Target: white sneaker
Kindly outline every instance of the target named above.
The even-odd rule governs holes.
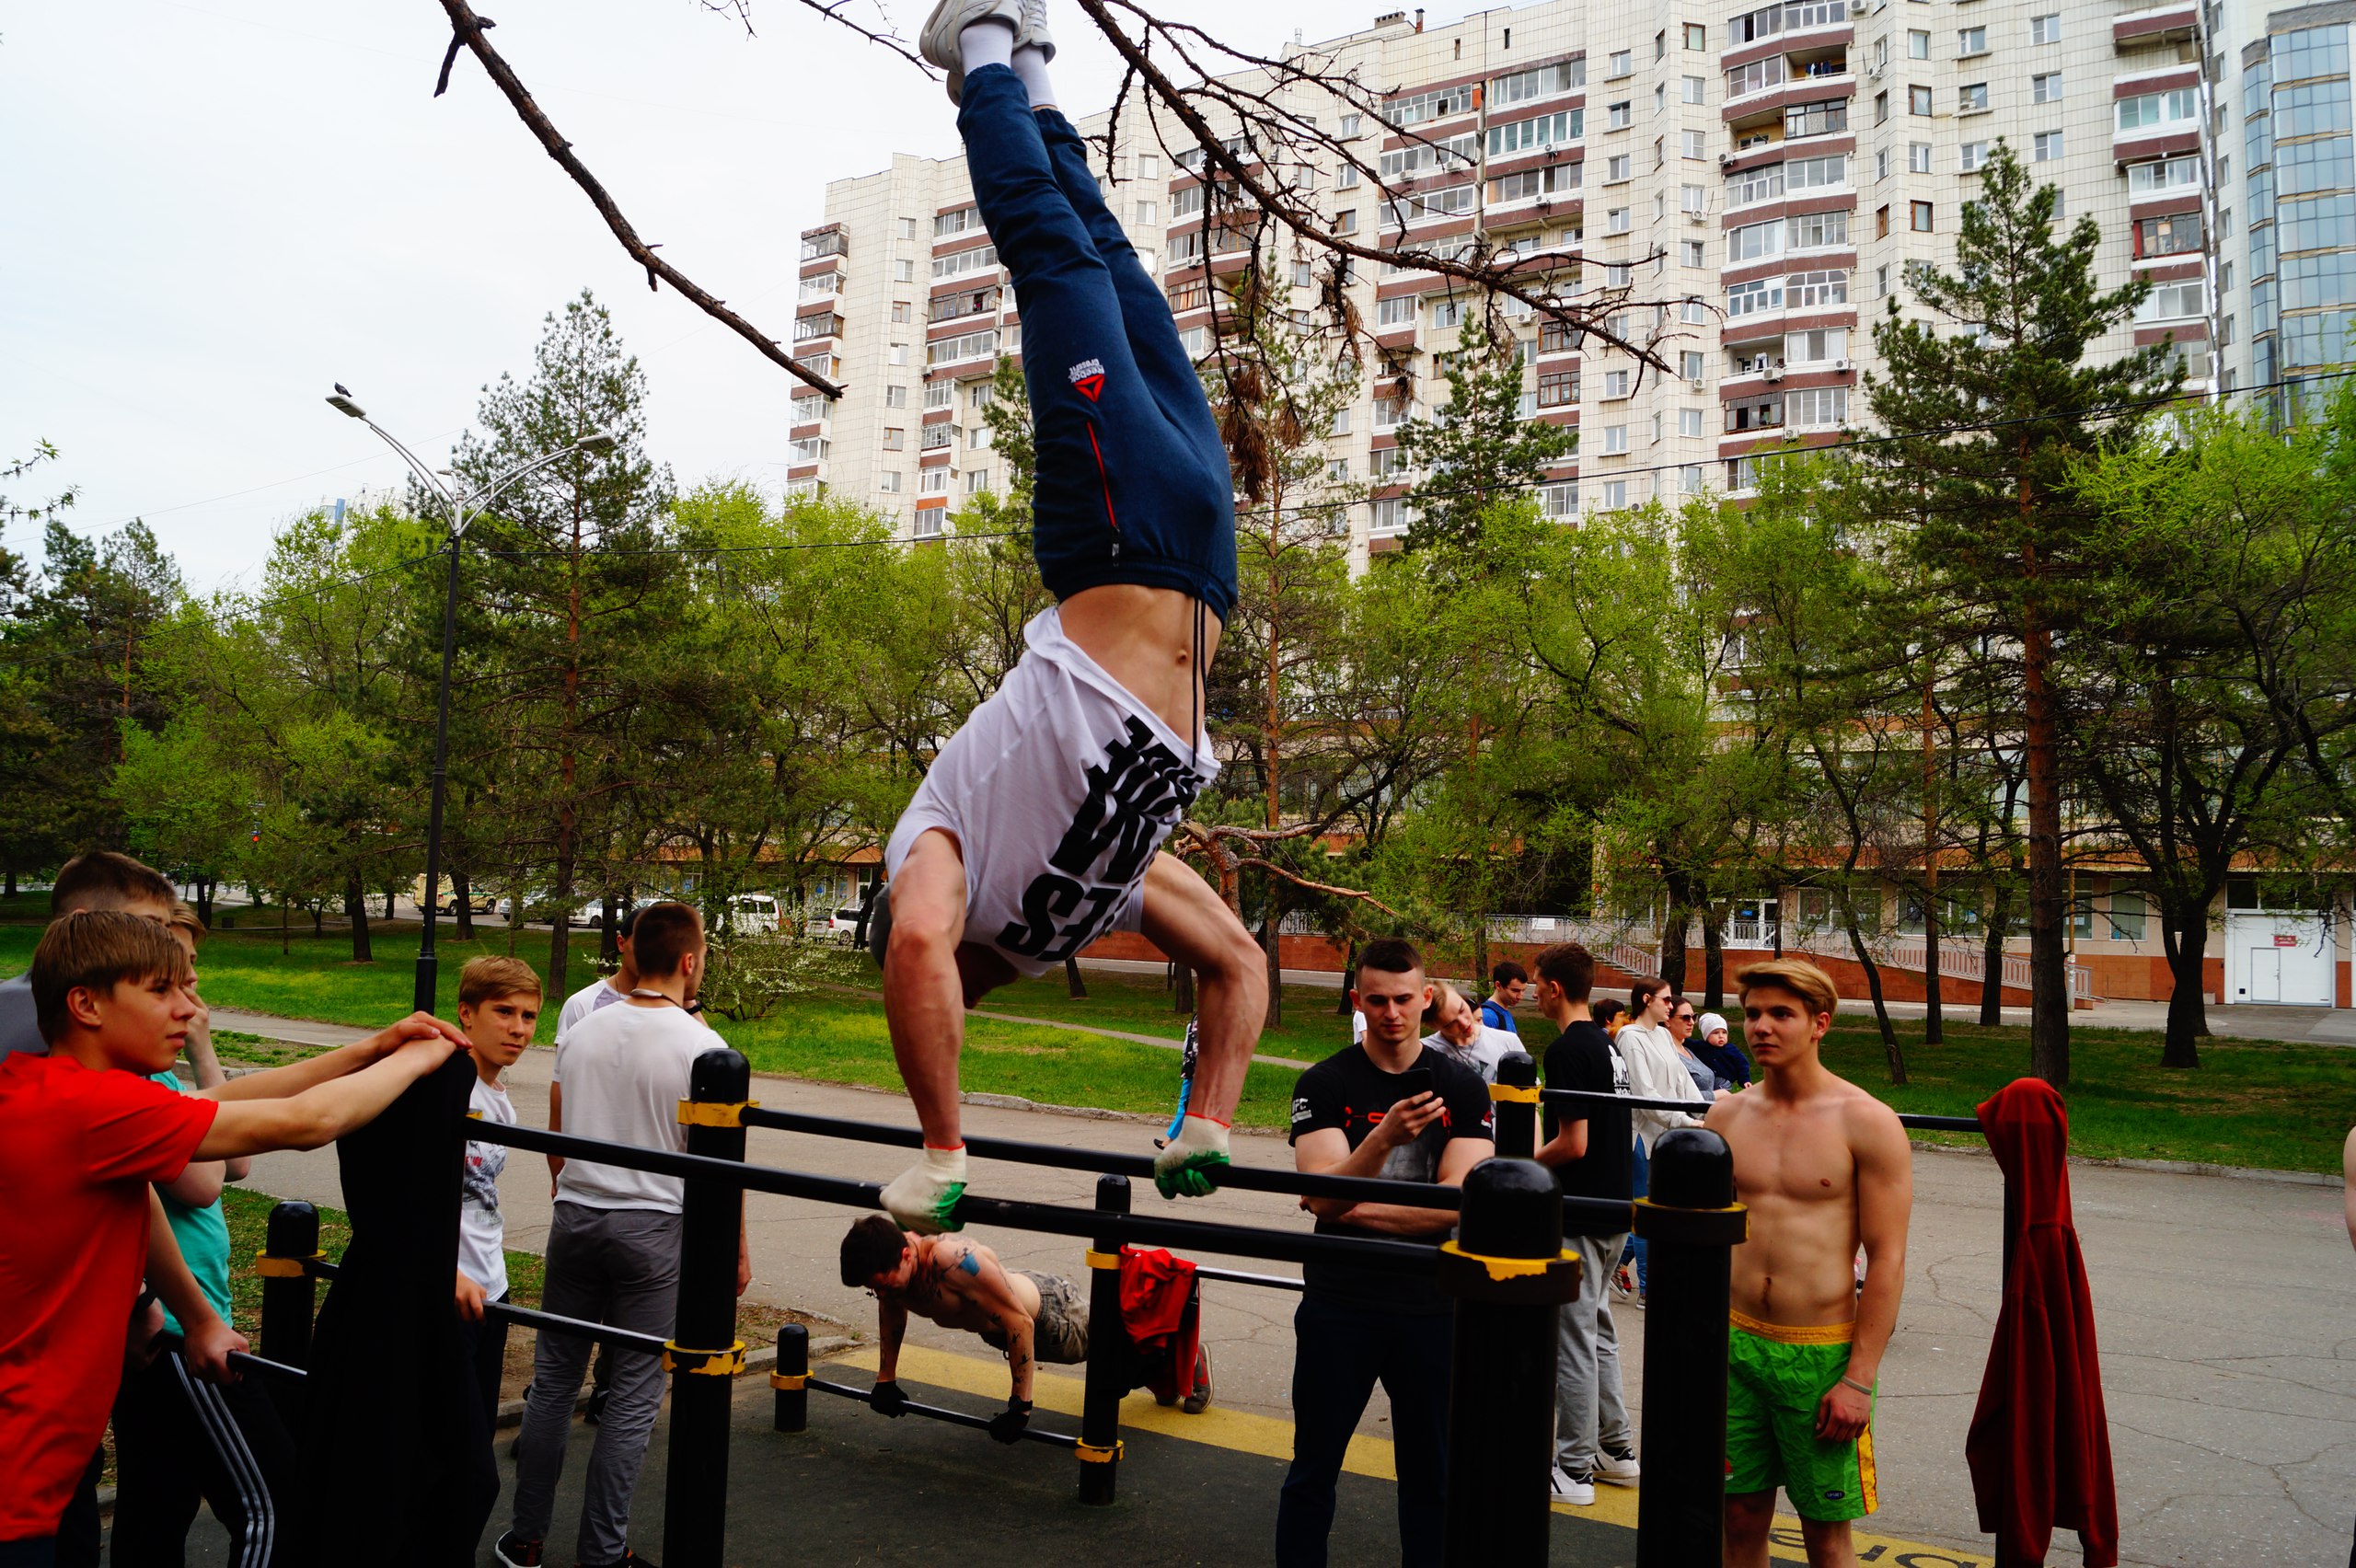
[[[1050,63],[1056,56],[1057,49],[1047,27],[1045,0],[1022,0],[1022,24],[1017,38],[1017,47],[1027,45],[1038,47]]]
[[[1594,1478],[1608,1484],[1625,1486],[1635,1486],[1640,1477],[1639,1462],[1634,1453],[1616,1454],[1606,1449],[1598,1451],[1595,1460]]]
[[[1589,1476],[1570,1474],[1558,1462],[1552,1470],[1550,1494],[1553,1501],[1568,1504],[1575,1506],[1588,1506],[1594,1505],[1596,1494],[1593,1481]]]
[[[945,71],[947,93],[953,103],[961,103],[964,69],[960,35],[966,27],[994,17],[1007,22],[1019,42],[1024,40],[1025,11],[1023,0],[940,0],[919,34],[919,52],[924,59]]]

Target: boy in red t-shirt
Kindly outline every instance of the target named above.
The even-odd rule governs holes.
[[[192,1159],[223,1159],[281,1148],[318,1147],[371,1120],[405,1089],[445,1060],[457,1039],[446,1027],[420,1014],[342,1051],[184,1097],[147,1079],[175,1060],[196,1007],[186,988],[188,958],[163,926],[136,914],[88,911],[61,917],[42,934],[29,977],[48,1055],[13,1053],[0,1066],[0,1452],[10,1456],[11,1483],[0,1493],[0,1568],[49,1568],[61,1516],[99,1442],[121,1372],[124,1323],[140,1292],[141,1273],[180,1321],[190,1366],[216,1380],[229,1377],[227,1355],[247,1344],[213,1309],[171,1244],[151,1183],[174,1180]]]

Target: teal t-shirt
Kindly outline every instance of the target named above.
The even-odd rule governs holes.
[[[195,1281],[225,1323],[231,1317],[229,1268],[230,1237],[220,1201],[201,1207],[190,1207],[175,1200],[168,1193],[158,1193],[173,1234]],[[186,1088],[173,1072],[166,1071],[152,1075],[153,1080],[186,1093]],[[180,1333],[181,1325],[167,1309],[165,1324],[170,1332]]]

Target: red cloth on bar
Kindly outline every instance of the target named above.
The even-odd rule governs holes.
[[[1996,1537],[1996,1562],[2004,1567],[2044,1563],[2056,1526],[2078,1530],[2086,1568],[2112,1568],[2119,1562],[2116,1496],[2090,1293],[2072,1218],[2066,1162],[2067,1117],[2060,1095],[2042,1079],[2021,1078],[1978,1107],[1983,1131],[2013,1195],[2010,1263],[1990,1357],[1966,1446],[1981,1529]]]
[[[1120,1286],[1122,1328],[1146,1375],[1141,1384],[1163,1399],[1183,1399],[1192,1392],[1199,1340],[1198,1286],[1194,1263],[1161,1249],[1123,1248],[1121,1255]]]

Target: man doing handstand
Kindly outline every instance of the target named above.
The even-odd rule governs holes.
[[[920,38],[924,56],[948,71],[978,212],[1014,283],[1036,451],[1032,543],[1044,583],[1059,602],[1026,628],[1026,655],[936,757],[885,847],[890,883],[879,951],[893,1049],[925,1135],[922,1159],[884,1189],[884,1207],[908,1230],[949,1230],[966,1177],[957,1089],[964,1011],[993,987],[1049,971],[1110,929],[1137,929],[1198,977],[1201,1056],[1185,1117],[1155,1162],[1164,1195],[1205,1195],[1213,1186],[1204,1168],[1228,1162],[1228,1126],[1265,1011],[1265,961],[1239,921],[1204,881],[1159,848],[1217,769],[1202,732],[1203,679],[1236,593],[1232,477],[1218,428],[1163,297],[1104,204],[1081,139],[1053,104],[1043,0],[941,0]]]
[[[992,1249],[968,1239],[905,1233],[885,1215],[867,1215],[853,1225],[840,1246],[842,1283],[872,1290],[878,1299],[882,1346],[870,1405],[885,1415],[901,1415],[907,1401],[895,1376],[910,1311],[946,1328],[973,1332],[1007,1356],[1012,1377],[1008,1409],[990,1423],[991,1436],[1009,1445],[1017,1441],[1032,1412],[1035,1363],[1080,1364],[1087,1359],[1089,1305],[1076,1286],[1060,1276],[1004,1269]]]
[[[1806,961],[1780,960],[1753,966],[1737,977],[1759,1082],[1713,1103],[1703,1125],[1724,1136],[1733,1155],[1738,1197],[1749,1208],[1749,1239],[1733,1252],[1727,1456],[1726,1560],[1734,1568],[1767,1568],[1775,1490],[1780,1483],[1799,1517],[1807,1562],[1815,1568],[1854,1568],[1851,1523],[1877,1504],[1870,1426],[1878,1366],[1895,1326],[1902,1286],[1911,1188],[1910,1147],[1893,1111],[1823,1066],[1819,1050],[1838,1002],[1833,982]],[[1861,1296],[1854,1284],[1853,1260],[1861,1241],[1869,1265]]]

